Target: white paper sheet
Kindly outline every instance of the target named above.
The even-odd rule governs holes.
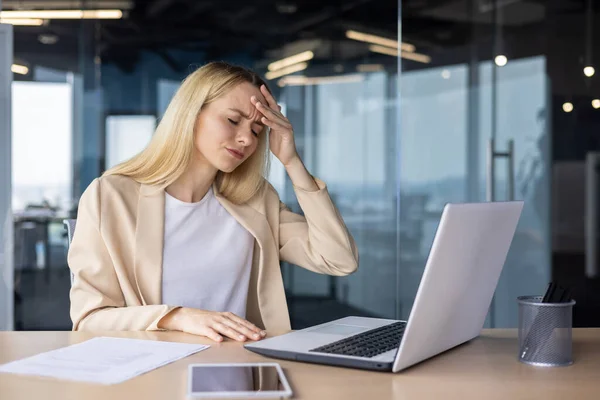
[[[0,372],[42,376],[84,382],[106,384],[114,384],[122,382],[167,364],[203,350],[209,347],[205,345],[190,344],[107,337],[98,337],[88,341],[37,355],[0,366]]]

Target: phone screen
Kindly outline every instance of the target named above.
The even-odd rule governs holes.
[[[222,392],[278,392],[286,390],[277,368],[273,366],[238,366],[226,365],[222,366],[208,365],[206,366],[193,366],[191,369],[191,381],[190,390],[192,394]]]

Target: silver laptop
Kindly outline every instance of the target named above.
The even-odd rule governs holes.
[[[248,350],[264,355],[276,358],[365,369],[397,372],[443,352],[479,336],[512,241],[523,206],[522,201],[461,204],[447,204],[444,208],[412,309],[407,321],[356,317],[349,317],[245,345]]]

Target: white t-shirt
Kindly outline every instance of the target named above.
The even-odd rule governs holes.
[[[200,202],[192,203],[182,202],[165,192],[165,219],[162,282],[162,299],[164,304],[223,312],[228,311],[245,318],[247,297],[254,245],[254,237],[227,212],[215,197],[211,188]]]

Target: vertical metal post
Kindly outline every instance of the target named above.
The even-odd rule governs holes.
[[[586,159],[585,208],[584,217],[585,215],[585,274],[587,278],[597,278],[600,274],[598,270],[598,244],[599,246],[598,236],[599,232],[598,209],[599,192],[600,188],[599,180],[600,176],[600,152],[588,152]]]
[[[11,121],[12,73],[11,69],[13,57],[13,36],[12,25],[0,24],[0,330],[12,330],[14,323],[13,319],[14,301],[13,228],[12,206],[11,202],[12,192],[12,166]]]

